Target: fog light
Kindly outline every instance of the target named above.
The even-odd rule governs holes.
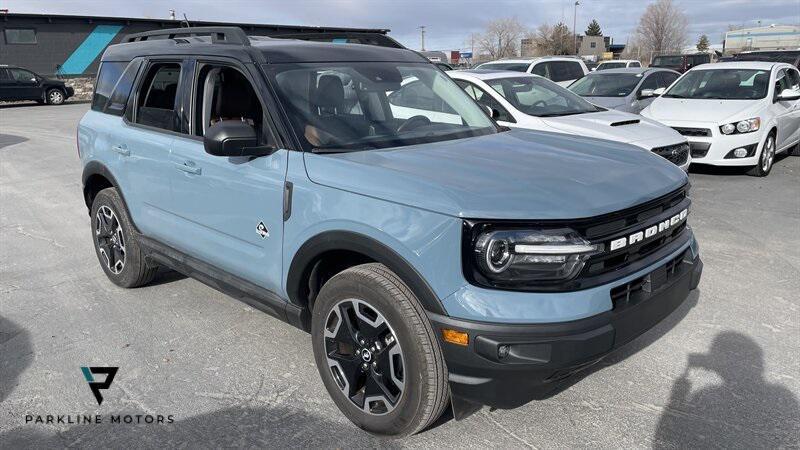
[[[747,156],[747,149],[743,148],[738,148],[734,150],[734,156],[738,158],[743,158]]]

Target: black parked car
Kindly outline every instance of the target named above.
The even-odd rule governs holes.
[[[74,90],[62,81],[44,77],[26,69],[12,66],[0,66],[0,101],[12,101],[33,100],[40,103],[61,104],[74,94]]]

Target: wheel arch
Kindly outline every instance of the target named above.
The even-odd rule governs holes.
[[[97,161],[90,161],[83,169],[82,179],[83,193],[84,200],[88,210],[88,214],[91,214],[91,210],[94,199],[101,190],[111,187],[116,188],[122,200],[124,207],[134,229],[138,232],[138,229],[135,224],[131,215],[123,192],[115,178],[109,169],[103,164]]]
[[[296,252],[289,267],[286,284],[286,289],[290,302],[312,312],[314,301],[321,285],[332,276],[350,267],[369,262],[381,263],[398,275],[420,301],[428,312],[446,315],[444,307],[430,286],[416,269],[402,256],[384,243],[366,235],[349,231],[325,231],[308,239]]]

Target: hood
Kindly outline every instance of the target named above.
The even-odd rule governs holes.
[[[572,134],[610,140],[627,143],[634,143],[640,141],[652,141],[662,137],[666,140],[664,145],[674,143],[679,137],[678,133],[668,127],[638,115],[612,110],[607,111],[558,117],[542,117],[541,120],[555,131]]]
[[[607,108],[614,109],[618,109],[622,107],[626,106],[627,101],[627,97],[595,97],[587,96],[582,98],[593,104]]]
[[[312,181],[327,186],[457,217],[491,219],[564,219],[589,217],[625,209],[669,193],[686,183],[687,179],[683,171],[663,158],[637,147],[606,141],[541,132],[516,130],[486,136],[390,149],[334,154],[304,154],[307,173]]]
[[[704,99],[682,99],[661,97],[654,100],[648,107],[647,116],[658,121],[677,122],[684,121],[695,122],[699,121],[708,122],[715,122],[721,124],[737,120],[747,119],[759,114],[763,100],[726,100]]]

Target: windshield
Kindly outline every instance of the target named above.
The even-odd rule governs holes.
[[[516,77],[485,80],[488,85],[500,94],[519,111],[529,115],[541,117],[552,117],[596,112],[602,110],[569,91],[550,81],[539,77]]]
[[[577,81],[569,86],[569,90],[581,96],[598,97],[625,97],[631,93],[642,79],[642,74],[625,74],[621,73],[605,74],[593,73]]]
[[[491,62],[482,64],[476,67],[476,69],[499,70],[515,71],[520,72],[527,72],[530,63],[526,62]]]
[[[698,70],[690,71],[681,78],[667,91],[663,97],[672,98],[707,99],[747,100],[764,98],[767,93],[770,75],[769,71],[761,70],[733,69],[718,69],[716,70]]]
[[[622,62],[615,62],[611,63],[602,63],[598,66],[596,70],[598,71],[610,69],[624,68],[626,67],[626,63]]]
[[[653,59],[652,66],[678,66],[678,67],[682,65],[682,56],[658,56]]]
[[[497,128],[484,111],[446,75],[432,64],[420,63],[358,62],[352,63],[276,64],[265,65],[284,104],[293,126],[305,149],[320,152],[334,152],[395,147],[484,135],[497,132]]]

